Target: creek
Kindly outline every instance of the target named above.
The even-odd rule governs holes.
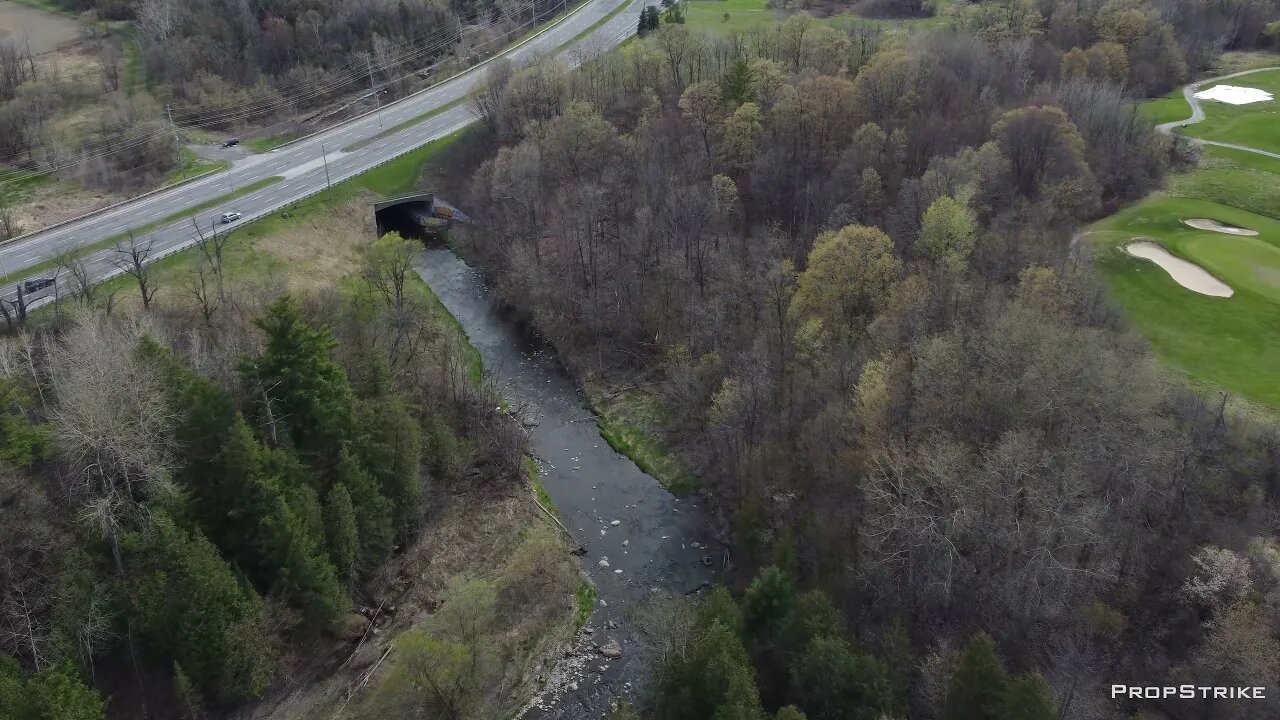
[[[524,717],[569,720],[606,717],[615,701],[635,701],[644,670],[632,651],[637,638],[631,611],[656,593],[687,595],[712,582],[721,563],[720,551],[709,549],[706,518],[695,499],[678,499],[606,442],[576,385],[546,345],[530,337],[500,312],[490,295],[483,275],[443,247],[425,249],[414,268],[458,321],[481,356],[491,382],[530,429],[530,446],[540,470],[542,483],[566,529],[583,549],[582,567],[597,589],[596,608],[575,651],[562,658],[549,689]],[[622,656],[613,660],[599,651],[613,642],[621,648]]]

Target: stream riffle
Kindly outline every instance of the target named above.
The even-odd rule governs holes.
[[[492,383],[530,427],[531,448],[540,466],[542,482],[566,528],[586,551],[581,564],[597,589],[596,611],[588,623],[593,633],[582,638],[578,654],[563,659],[553,691],[546,693],[524,717],[572,720],[603,717],[615,701],[631,699],[642,671],[633,651],[635,636],[629,612],[655,593],[687,594],[713,580],[721,556],[708,549],[705,521],[695,501],[677,499],[603,439],[575,384],[549,350],[531,341],[495,308],[482,273],[472,268],[446,248],[428,248],[414,268],[463,327],[472,345],[479,351]],[[613,641],[623,649],[621,658],[609,659],[595,649]]]

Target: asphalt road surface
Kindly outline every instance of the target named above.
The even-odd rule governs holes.
[[[244,158],[223,172],[115,207],[69,224],[51,228],[0,246],[0,276],[21,276],[22,271],[52,258],[61,252],[98,242],[213,200],[270,177],[279,176],[284,179],[199,213],[197,220],[205,229],[224,212],[241,212],[242,220],[219,228],[233,229],[324,189],[329,182],[339,183],[476,121],[466,102],[410,127],[347,152],[342,149],[373,138],[392,127],[466,96],[473,85],[483,78],[488,66],[483,64],[466,73],[399,102],[274,151]],[[565,20],[501,54],[520,66],[554,52],[620,5],[635,3],[637,9],[640,0],[590,0]],[[630,7],[559,54],[566,63],[576,66],[580,54],[616,46],[636,31],[636,16]],[[195,239],[189,216],[146,234],[143,239],[152,243],[151,259],[167,256],[193,244]],[[92,253],[85,258],[92,277],[98,282],[122,273],[116,265],[120,256],[109,247]],[[29,307],[38,307],[54,300],[53,287],[27,295]],[[54,276],[54,267],[25,276],[23,280]],[[57,292],[64,295],[71,291],[64,272],[57,285]],[[6,300],[17,299],[16,283],[0,294]]]

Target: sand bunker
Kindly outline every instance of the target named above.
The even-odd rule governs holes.
[[[1211,88],[1197,92],[1194,96],[1199,99],[1213,100],[1233,105],[1242,105],[1260,102],[1270,101],[1274,98],[1271,93],[1260,89],[1225,85],[1217,85]]]
[[[1233,289],[1220,281],[1199,266],[1173,255],[1157,243],[1144,240],[1140,240],[1128,244],[1124,250],[1131,255],[1152,261],[1161,267],[1180,285],[1195,292],[1215,297],[1229,297],[1233,295]]]
[[[1194,228],[1210,231],[1241,236],[1256,236],[1260,233],[1254,230],[1242,227],[1225,224],[1215,220],[1203,218],[1192,218],[1182,221],[1187,225]]]

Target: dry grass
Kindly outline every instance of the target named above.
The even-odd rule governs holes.
[[[360,266],[362,251],[372,243],[376,233],[376,227],[371,205],[375,201],[372,193],[357,197],[330,212],[311,216],[291,225],[252,241],[252,251],[259,253],[265,253],[287,268],[287,283],[290,291],[298,293],[332,286]]]
[[[34,186],[23,200],[13,206],[14,215],[21,232],[26,232],[77,217],[91,211],[123,200],[125,196],[86,188],[72,183],[60,182],[49,182]]]
[[[366,192],[333,209],[290,219],[286,222],[261,221],[233,234],[224,255],[227,283],[233,298],[273,297],[286,291],[300,296],[333,288],[359,268],[363,249],[372,243],[376,230],[371,206],[373,195]],[[187,251],[155,264],[153,277],[161,289],[154,299],[154,305],[161,311],[197,312],[198,306],[186,288],[200,258],[197,252]],[[116,306],[131,311],[140,310],[141,302],[131,277],[110,280],[109,286],[116,291]]]
[[[529,576],[529,570],[510,562],[519,552],[523,540],[541,534],[563,545],[546,518],[540,515],[521,486],[512,486],[504,496],[500,489],[489,487],[444,492],[431,499],[436,511],[414,545],[384,568],[369,599],[371,606],[395,607],[394,615],[359,642],[347,642],[301,654],[296,666],[288,672],[289,680],[260,702],[236,716],[248,720],[303,720],[359,717],[360,702],[394,660],[394,654],[378,664],[401,634],[423,623],[439,607],[450,579],[463,574],[493,581],[502,595],[518,597],[518,602],[498,614],[496,631],[507,672],[501,687],[495,689],[490,709],[494,717],[508,716],[531,695],[538,675],[549,671],[563,646],[573,635],[573,593],[578,578],[576,564],[566,550],[544,560],[555,571],[538,574],[559,579],[554,585],[540,584],[537,593],[512,592]]]

